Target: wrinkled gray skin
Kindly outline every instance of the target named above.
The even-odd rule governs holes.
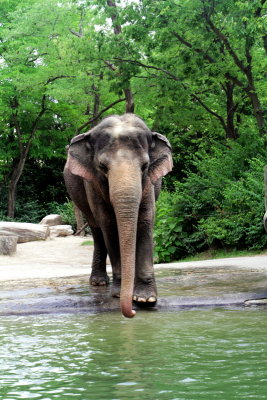
[[[121,309],[124,316],[131,318],[136,314],[132,309],[132,300],[141,305],[155,305],[157,298],[157,291],[154,277],[153,264],[153,225],[155,206],[155,202],[160,190],[162,176],[166,175],[172,168],[171,148],[167,139],[162,135],[150,131],[142,120],[133,114],[126,114],[122,116],[115,115],[106,118],[98,125],[87,133],[79,135],[73,138],[69,147],[68,156],[64,171],[65,182],[69,195],[78,207],[84,214],[91,228],[94,241],[94,253],[90,281],[91,285],[107,285],[109,280],[106,270],[106,258],[108,253],[112,264],[113,278],[112,295],[120,298]]]

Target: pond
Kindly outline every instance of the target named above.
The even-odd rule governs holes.
[[[0,393],[0,400],[34,399],[51,400],[75,399],[80,400],[227,400],[267,399],[267,329],[266,308],[245,308],[239,309],[204,308],[162,312],[139,311],[133,320],[124,319],[118,311],[96,314],[85,313],[23,316],[2,316],[0,327],[0,358],[1,362]]]

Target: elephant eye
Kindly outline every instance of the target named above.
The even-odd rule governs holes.
[[[141,170],[143,172],[147,169],[148,165],[148,162],[146,162],[142,165]]]
[[[108,167],[104,164],[101,162],[99,164],[99,168],[103,173],[107,173],[108,171]]]

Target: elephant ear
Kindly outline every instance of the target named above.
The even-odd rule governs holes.
[[[94,175],[93,172],[93,153],[92,148],[90,144],[90,132],[88,132],[74,137],[71,141],[68,150],[68,156],[67,160],[66,167],[72,174],[77,175],[88,181],[92,180]]]
[[[151,182],[154,184],[162,177],[171,171],[173,167],[173,164],[171,152],[171,146],[167,138],[161,134],[156,132],[152,132],[152,143],[150,151],[150,165],[148,173],[150,177]]]

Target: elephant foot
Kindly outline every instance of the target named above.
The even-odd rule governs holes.
[[[118,297],[120,297],[121,285],[121,281],[119,280],[113,280],[113,282],[111,292],[112,297],[120,298]]]
[[[102,274],[98,273],[93,273],[92,271],[89,281],[92,286],[105,286],[109,284],[109,278],[107,274],[105,273]]]
[[[156,285],[154,279],[152,281],[148,282],[137,282],[135,285],[133,297],[133,302],[140,307],[153,307],[156,305],[157,299],[157,292]]]

